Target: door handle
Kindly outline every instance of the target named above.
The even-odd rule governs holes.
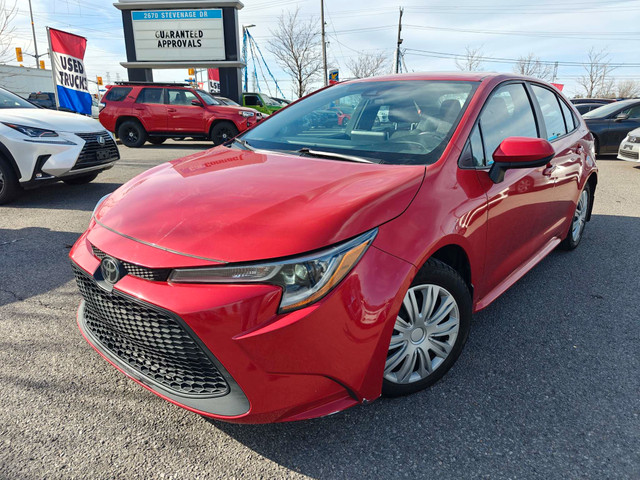
[[[550,177],[556,168],[556,167],[554,164],[548,163],[545,168],[542,172],[542,175]]]
[[[139,111],[143,111],[145,109],[141,107],[134,107],[135,110]]]
[[[169,107],[168,112],[172,112],[172,113],[177,111],[177,109],[171,108],[170,109]]]

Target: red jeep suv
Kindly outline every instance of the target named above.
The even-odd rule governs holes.
[[[207,92],[174,83],[152,83],[120,82],[115,85],[107,86],[108,90],[102,100],[103,105],[99,115],[99,120],[106,129],[116,134],[126,147],[140,147],[147,141],[153,144],[161,144],[168,138],[182,138],[211,139],[215,145],[220,144],[251,127],[260,119],[260,113],[250,108],[224,105]]]

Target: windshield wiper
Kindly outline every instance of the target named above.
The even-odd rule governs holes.
[[[230,146],[234,144],[238,144],[246,150],[255,151],[255,148],[250,145],[247,141],[239,138],[234,138],[226,145],[230,147]]]
[[[348,155],[332,152],[313,150],[307,147],[303,147],[296,152],[310,156],[321,158],[335,159],[353,162],[362,163],[376,163],[371,160],[361,157]]]

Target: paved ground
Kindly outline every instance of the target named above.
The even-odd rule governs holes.
[[[75,325],[75,311],[79,300],[66,256],[70,247],[88,223],[95,201],[134,175],[159,162],[208,147],[205,143],[173,142],[165,146],[132,150],[122,147],[123,161],[88,187],[69,187],[62,184],[31,192],[12,205],[0,209],[0,479],[67,478],[324,478],[603,478],[640,478],[640,166],[613,160],[603,160],[593,219],[577,252],[552,254],[488,309],[475,316],[469,341],[458,363],[442,382],[425,392],[401,399],[385,399],[329,417],[308,422],[261,426],[240,426],[208,421],[155,397],[114,370],[85,343]]]

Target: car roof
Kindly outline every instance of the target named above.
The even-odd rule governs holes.
[[[352,80],[352,82],[381,81],[392,81],[433,80],[466,81],[485,81],[491,79],[507,80],[514,79],[545,82],[538,79],[517,74],[492,72],[420,72],[418,73],[411,73],[395,74]]]

